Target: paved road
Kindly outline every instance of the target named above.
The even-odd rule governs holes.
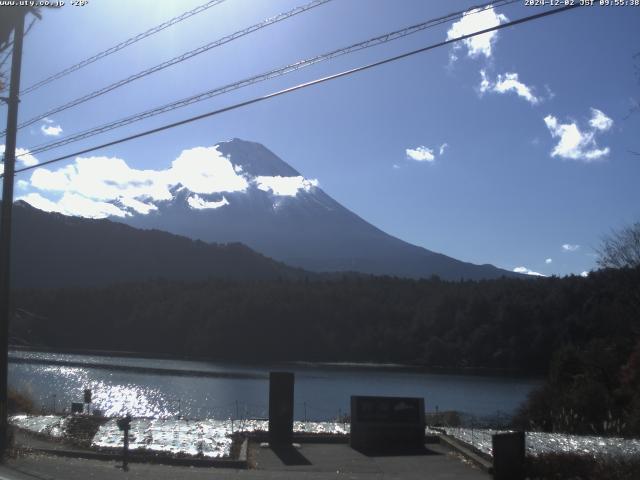
[[[327,479],[380,480],[441,480],[448,479],[471,480],[488,480],[492,478],[482,471],[466,463],[443,446],[433,445],[420,454],[401,456],[367,456],[353,450],[346,444],[304,444],[298,449],[275,452],[268,448],[252,445],[249,456],[256,469],[244,470],[168,466],[149,464],[131,463],[129,472],[122,472],[117,462],[68,458],[39,455],[31,455],[9,460],[0,467],[0,480],[84,480],[88,479],[103,480],[112,479],[161,480],[186,479],[190,480],[211,479],[254,479],[259,480],[294,479],[322,480]]]

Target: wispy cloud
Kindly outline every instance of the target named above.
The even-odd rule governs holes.
[[[407,158],[413,160],[421,162],[434,162],[435,158],[433,149],[423,146],[419,146],[414,149],[410,148],[406,149],[406,154]]]
[[[41,125],[41,132],[46,136],[58,136],[62,133],[63,129],[60,125],[52,126],[54,125]]]
[[[543,274],[535,271],[531,270],[524,266],[520,266],[513,269],[514,272],[528,275],[545,277],[546,275]]]
[[[533,93],[533,88],[520,81],[518,73],[506,73],[503,75],[499,74],[496,80],[492,81],[488,78],[485,70],[480,70],[481,78],[481,82],[479,86],[480,93],[491,92],[502,94],[510,92],[513,92],[533,105],[540,103],[540,98]]]
[[[53,124],[55,123],[54,120],[46,117],[41,120],[46,125],[41,125],[41,131],[44,135],[49,136],[58,136],[62,133],[63,129],[59,124],[55,126]]]
[[[443,155],[443,154],[445,150],[449,146],[448,143],[444,142],[446,143],[441,144],[439,148],[439,155]]]
[[[457,22],[453,23],[451,27],[447,32],[447,40],[454,39],[478,31],[494,27],[510,21],[505,15],[497,13],[491,4],[483,9],[477,8],[464,12],[463,17]],[[492,57],[492,48],[498,37],[497,31],[493,31],[469,38],[454,44],[453,51],[460,49],[464,45],[467,49],[468,56],[474,58],[480,56],[488,58]],[[452,52],[451,60],[455,61],[458,57]]]
[[[613,125],[613,120],[602,112],[600,109],[591,108],[592,116],[589,123],[594,129],[602,131],[606,131],[610,129]]]
[[[552,258],[549,258],[545,259],[545,264],[551,264],[553,262]]]
[[[562,250],[566,252],[574,252],[580,249],[580,245],[576,244],[568,244],[568,243],[562,245]]]
[[[555,116],[549,114],[543,119],[553,138],[557,138],[558,142],[551,153],[552,157],[560,157],[566,159],[583,161],[589,163],[600,159],[606,156],[610,153],[609,147],[599,148],[595,140],[595,136],[597,132],[602,132],[610,129],[614,121],[599,110],[592,108],[592,117],[589,122],[591,128],[583,131],[578,126],[576,122],[561,124]]]

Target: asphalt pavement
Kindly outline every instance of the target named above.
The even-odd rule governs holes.
[[[120,479],[153,480],[186,479],[254,479],[258,480],[287,479],[307,479],[311,480],[338,479],[368,480],[373,479],[397,480],[432,479],[489,480],[491,476],[471,464],[454,451],[441,444],[429,444],[423,450],[407,455],[366,455],[352,449],[346,444],[301,444],[299,448],[275,449],[264,447],[257,443],[250,443],[248,456],[251,469],[237,469],[171,466],[145,463],[130,463],[128,471],[123,471],[119,462],[62,457],[53,455],[25,454],[7,460],[0,467],[0,480],[78,480],[93,479],[97,480]]]

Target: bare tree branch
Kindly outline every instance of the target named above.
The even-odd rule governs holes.
[[[636,222],[617,231],[613,231],[608,235],[604,237],[601,246],[596,250],[599,257],[597,261],[599,267],[604,268],[632,268],[640,266],[640,222]]]

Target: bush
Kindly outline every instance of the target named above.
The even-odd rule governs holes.
[[[23,413],[28,413],[26,414],[34,413],[35,409],[32,399],[28,395],[23,392],[19,392],[12,390],[8,390],[8,413],[12,414]]]
[[[637,480],[640,476],[640,459],[606,458],[595,458],[577,454],[556,453],[541,455],[527,458],[527,477],[532,480]]]

